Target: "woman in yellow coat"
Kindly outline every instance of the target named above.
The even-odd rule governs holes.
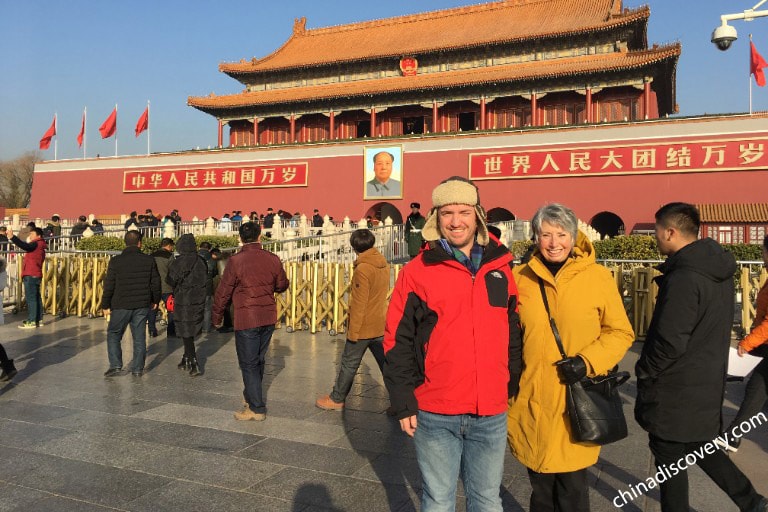
[[[515,268],[514,273],[519,292],[519,313],[524,334],[522,352],[523,368],[517,395],[511,399],[508,414],[508,442],[514,456],[527,467],[533,491],[529,511],[589,512],[587,468],[597,462],[600,447],[572,441],[566,409],[565,383],[606,373],[620,361],[633,342],[634,335],[615,282],[608,270],[596,263],[593,245],[578,229],[577,219],[573,211],[559,204],[549,204],[539,209],[532,220],[536,249],[528,263]],[[539,279],[543,281],[551,313],[559,331],[568,358],[563,359],[556,344],[540,289]]]

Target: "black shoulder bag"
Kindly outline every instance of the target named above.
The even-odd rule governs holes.
[[[566,386],[566,407],[571,426],[572,438],[577,442],[598,445],[605,445],[625,438],[628,434],[627,424],[623,412],[621,399],[617,388],[629,378],[629,372],[618,372],[615,366],[607,375],[590,378],[586,377],[578,382]],[[543,280],[539,277],[539,282],[541,293],[552,331],[560,353],[563,359],[567,358],[559,332],[550,311]]]

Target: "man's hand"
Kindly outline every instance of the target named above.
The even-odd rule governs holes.
[[[411,437],[413,437],[417,427],[417,415],[412,415],[412,416],[400,419],[401,430]]]
[[[6,235],[8,238],[9,239],[13,237],[14,235],[14,233],[11,227],[7,227],[6,234]]]
[[[157,310],[159,306],[158,305],[157,303],[153,304],[152,303],[151,309],[153,310]]]
[[[104,309],[102,310],[105,317],[108,317],[110,315],[111,311],[110,309]]]
[[[585,361],[579,356],[573,356],[556,362],[557,368],[562,382],[567,385],[574,384],[586,376],[587,370]]]
[[[738,356],[741,357],[742,357],[749,352],[743,348],[741,344],[739,344],[737,348]]]

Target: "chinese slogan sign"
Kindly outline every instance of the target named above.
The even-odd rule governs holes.
[[[303,187],[308,185],[308,163],[287,163],[241,167],[219,167],[192,169],[124,171],[123,192],[146,192],[251,188]]]
[[[469,167],[469,178],[474,180],[493,179],[507,179],[568,176],[591,176],[648,173],[666,173],[744,170],[768,167],[768,136],[758,138],[717,140],[681,140],[671,143],[660,143],[612,145],[595,147],[559,147],[555,149],[525,149],[492,153],[470,154]]]

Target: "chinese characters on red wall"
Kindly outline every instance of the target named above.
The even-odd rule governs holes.
[[[719,140],[678,140],[673,143],[658,143],[627,145],[614,145],[587,147],[563,147],[544,149],[531,149],[523,148],[519,150],[489,153],[475,153],[469,155],[469,177],[474,180],[530,178],[585,175],[589,176],[650,173],[704,172],[715,171],[748,170],[754,168],[765,168],[768,162],[765,150],[768,145],[768,136],[758,138]]]
[[[162,191],[255,188],[304,187],[308,186],[308,162],[247,166],[199,168],[191,169],[124,171],[123,184],[123,192],[157,192]]]

